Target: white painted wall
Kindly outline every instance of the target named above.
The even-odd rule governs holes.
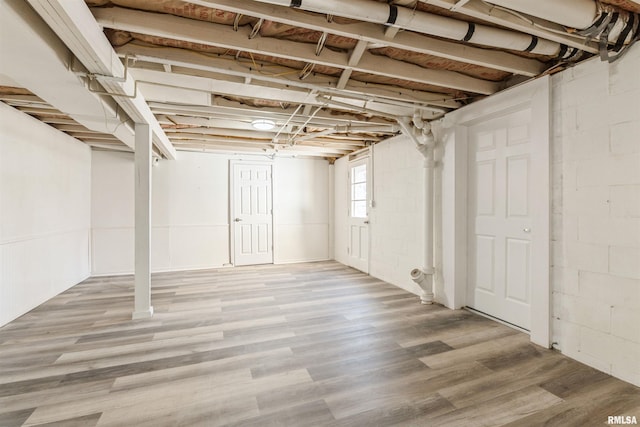
[[[619,61],[612,64],[600,62],[597,57],[552,77],[552,228],[551,233],[552,341],[565,355],[640,386],[640,229],[640,75],[640,43]],[[371,237],[372,241],[371,274],[415,293],[417,289],[403,277],[408,266],[419,265],[421,241],[421,212],[415,211],[411,193],[422,194],[415,184],[423,182],[419,172],[421,159],[405,139],[397,138],[376,145],[375,198],[378,206],[372,210]],[[464,306],[464,293],[454,291],[458,282],[466,283],[464,271],[456,272],[451,260],[465,255],[466,142],[462,131],[456,138],[449,132],[442,135],[446,142],[439,150],[443,166],[435,175],[442,185],[442,215],[436,218],[436,236],[444,251],[443,259],[437,260],[439,282],[436,289],[436,300],[452,308]],[[347,158],[342,158],[335,163],[335,260],[347,264]],[[493,105],[488,98],[487,109]]]
[[[89,256],[91,165],[90,149],[78,141],[0,102],[0,325],[5,324],[88,277],[89,273]]]
[[[153,169],[153,192],[152,271],[166,271],[219,267],[229,263],[229,160],[239,157],[219,154],[179,152],[177,161],[161,161]],[[291,159],[277,158],[274,164],[274,230],[275,262],[280,263],[328,259],[328,163],[323,160]],[[133,269],[133,201],[133,158],[132,154],[94,151],[92,157],[92,251],[92,273],[96,275],[132,273]]]
[[[636,45],[624,58],[612,64],[593,59],[554,76],[552,80],[553,117],[552,162],[553,208],[552,236],[553,339],[565,355],[640,386],[640,249],[640,101],[640,45]]]
[[[274,263],[288,263],[324,260],[329,259],[329,220],[330,216],[329,207],[330,183],[329,176],[330,172],[329,163],[323,160],[287,158],[275,158],[274,163]]]
[[[348,175],[349,171],[348,166],[349,165],[348,156],[346,156],[336,160],[333,168],[334,176],[334,213],[334,259],[343,264],[347,265],[349,261],[348,256],[349,227],[348,222],[349,184]]]
[[[408,138],[399,136],[377,144],[374,149],[372,175],[374,207],[369,209],[369,237],[371,244],[369,271],[372,276],[379,278],[416,294],[420,294],[420,287],[411,280],[409,272],[414,268],[423,266],[423,197],[422,186],[424,182],[423,158]],[[334,167],[335,177],[334,203],[335,207],[335,260],[348,265],[348,205],[349,199],[348,156],[337,160]]]
[[[410,271],[415,268],[422,268],[424,263],[424,225],[423,221],[424,201],[424,158],[417,150],[413,142],[408,137],[398,136],[375,146],[373,160],[373,197],[375,205],[370,211],[370,239],[371,245],[369,274],[416,294],[420,294],[420,287],[410,279]]]

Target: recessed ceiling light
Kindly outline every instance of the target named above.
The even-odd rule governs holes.
[[[270,130],[274,128],[275,126],[275,122],[271,120],[267,119],[256,119],[251,122],[251,124],[255,129],[260,130]]]

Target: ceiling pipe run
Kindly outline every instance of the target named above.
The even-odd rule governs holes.
[[[490,3],[533,16],[545,19],[569,27],[581,29],[590,26],[594,21],[597,16],[597,7],[595,0],[564,0],[560,1],[554,0],[550,1],[540,0],[533,1],[529,0],[486,0]]]
[[[607,4],[603,4],[596,0],[538,0],[534,2],[527,0],[487,0],[490,3],[506,9],[519,12],[565,26],[568,32],[577,34],[593,40],[599,40],[599,49],[601,58],[611,62],[616,59],[635,41],[640,39],[640,15]],[[610,51],[619,52],[611,56]]]
[[[351,0],[347,2],[340,0],[256,0],[262,3],[298,8],[304,10],[392,26],[440,37],[498,48],[531,52],[537,54],[557,56],[561,58],[568,58],[574,55],[577,50],[561,44],[526,34],[479,24],[471,23],[391,4],[381,3],[369,0]]]

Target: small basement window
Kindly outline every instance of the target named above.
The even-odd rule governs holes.
[[[367,218],[367,166],[364,162],[352,167],[351,168],[351,192],[350,215],[354,218]]]

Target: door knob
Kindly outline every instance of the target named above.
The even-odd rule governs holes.
[[[369,224],[369,220],[365,220],[364,223],[365,224]]]
[[[235,218],[234,221],[235,222],[240,222],[243,220],[239,218]]]
[[[525,228],[522,230],[526,233],[530,233],[531,231],[531,229],[529,228]]]

